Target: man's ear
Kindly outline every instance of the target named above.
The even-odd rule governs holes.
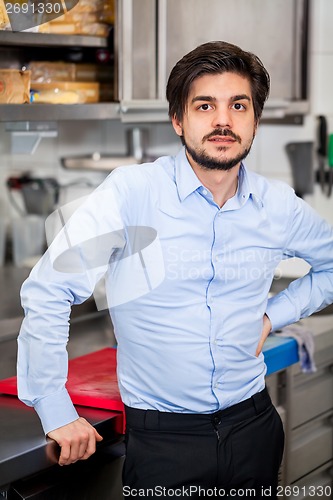
[[[181,137],[182,135],[183,137],[183,129],[181,121],[175,116],[177,115],[173,115],[172,119],[171,119],[173,127],[177,135]]]

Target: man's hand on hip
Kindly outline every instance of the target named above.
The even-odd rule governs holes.
[[[76,420],[66,425],[52,431],[48,433],[48,437],[57,442],[61,448],[60,456],[58,461],[59,465],[68,465],[74,463],[78,460],[84,460],[90,457],[96,450],[96,441],[100,441],[103,439],[93,426],[81,417]]]
[[[256,356],[260,356],[259,355],[262,351],[263,346],[270,332],[271,332],[272,326],[271,322],[268,316],[265,314],[263,318],[263,325],[261,337],[258,344],[256,351]]]

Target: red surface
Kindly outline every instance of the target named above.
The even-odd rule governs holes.
[[[75,358],[69,361],[69,365],[68,380],[66,386],[69,393],[74,404],[123,412],[124,408],[119,392],[116,373],[116,349],[112,348],[106,348],[95,352]],[[13,395],[17,395],[17,384],[16,377],[12,377],[0,381],[0,393]]]

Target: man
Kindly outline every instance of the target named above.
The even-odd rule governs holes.
[[[70,305],[81,302],[90,296],[100,275],[106,272],[109,307],[118,343],[118,376],[120,391],[126,407],[127,431],[127,451],[123,477],[127,491],[153,488],[162,487],[185,494],[216,488],[231,492],[234,498],[244,497],[246,488],[255,489],[259,499],[264,488],[271,488],[273,497],[283,450],[284,435],[280,419],[265,389],[265,365],[261,349],[270,331],[294,322],[333,302],[333,229],[324,221],[285,184],[269,181],[247,170],[243,162],[250,150],[269,89],[269,76],[258,57],[226,42],[209,42],[198,47],[178,62],[171,72],[167,87],[170,119],[184,146],[176,157],[161,157],[154,163],[116,169],[70,219],[52,254],[47,253],[22,287],[22,300],[26,315],[20,332],[18,369],[20,398],[37,409],[46,433],[61,445],[60,464],[65,465],[90,456],[101,437],[84,419],[78,417],[64,386],[67,372],[66,346]],[[304,258],[312,266],[308,275],[291,283],[287,290],[268,300],[268,292],[279,260],[292,256]],[[86,242],[98,241],[92,258]],[[101,244],[104,235],[112,235],[110,246]],[[66,265],[66,241],[71,255],[71,265]],[[101,260],[99,255],[106,249],[108,255]]]

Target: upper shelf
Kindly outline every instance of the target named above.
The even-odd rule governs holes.
[[[52,121],[63,120],[108,120],[119,119],[120,115],[120,108],[119,103],[73,104],[71,105],[51,104],[4,104],[0,105],[0,122],[32,121],[43,121],[48,120]]]
[[[0,45],[21,46],[57,46],[80,47],[87,47],[104,48],[108,46],[108,39],[100,37],[76,35],[65,35],[49,34],[29,32],[22,32],[0,31]]]
[[[61,120],[84,120],[119,119],[119,103],[95,103],[97,104],[67,105],[41,104],[0,104],[0,122],[30,121]],[[22,32],[0,31],[0,46],[53,47],[81,47],[104,48],[108,47],[108,39],[100,37],[75,35],[64,35],[48,34],[29,32]]]

